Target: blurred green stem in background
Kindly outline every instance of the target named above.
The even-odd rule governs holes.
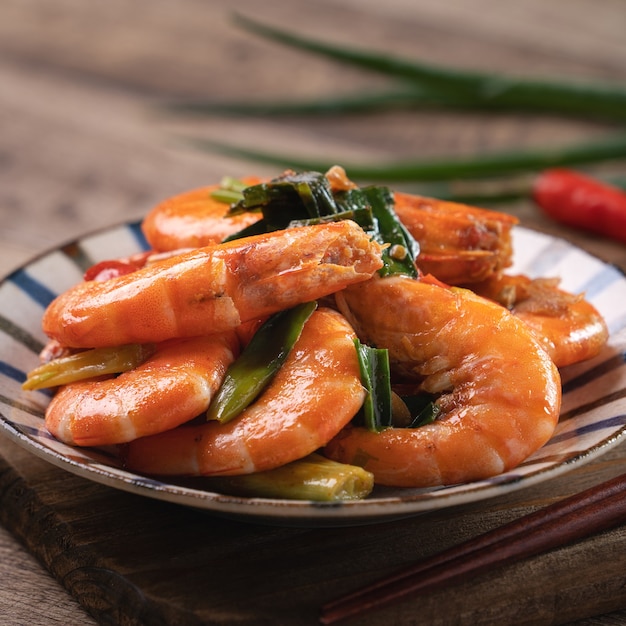
[[[485,111],[511,111],[594,118],[620,124],[626,121],[626,86],[600,83],[581,84],[567,81],[517,77],[445,68],[376,52],[327,43],[263,24],[247,17],[235,15],[235,23],[246,30],[269,40],[388,76],[399,84],[385,91],[372,91],[344,96],[331,96],[308,102],[279,101],[265,102],[250,100],[239,102],[178,101],[165,106],[171,112],[196,115],[330,115],[391,109],[423,107]],[[376,165],[341,162],[351,179],[362,181],[384,183],[440,183],[435,187],[419,189],[420,193],[456,201],[494,203],[528,196],[531,182],[506,181],[505,177],[538,172],[551,167],[583,166],[626,158],[626,135],[621,131],[600,139],[557,148],[499,152],[464,158],[441,158],[437,160],[406,160]],[[292,155],[272,153],[255,146],[240,147],[219,141],[193,139],[188,142],[198,149],[265,164],[304,170],[326,171],[336,163],[313,158],[298,158]],[[466,189],[462,193],[443,186],[444,182],[482,179],[497,179],[478,189]]]
[[[370,91],[358,94],[339,97],[334,96],[308,102],[259,102],[249,101],[225,103],[205,102],[186,102],[172,103],[169,108],[175,111],[195,113],[242,115],[328,114],[377,110],[389,108],[424,106],[482,110],[487,111],[515,111],[589,117],[620,122],[626,121],[626,87],[601,83],[577,83],[554,79],[540,79],[444,68],[430,64],[394,57],[381,53],[330,44],[269,26],[243,16],[235,15],[236,23],[250,32],[291,47],[311,52],[337,61],[398,79],[403,84],[399,88],[381,92]]]
[[[394,183],[445,181],[455,179],[481,178],[517,174],[531,170],[538,171],[551,167],[591,164],[626,157],[626,134],[621,133],[606,139],[553,149],[501,152],[462,159],[420,160],[384,164],[379,166],[353,163],[341,163],[350,178],[361,180]],[[250,147],[241,147],[205,139],[188,139],[187,141],[198,149],[268,164],[297,169],[325,172],[335,163],[320,160],[296,158],[290,155],[268,152]]]

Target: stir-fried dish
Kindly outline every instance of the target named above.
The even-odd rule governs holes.
[[[398,487],[432,487],[480,480],[513,469],[550,439],[558,422],[561,402],[560,368],[597,355],[609,337],[603,318],[582,295],[563,292],[555,279],[507,275],[513,254],[512,229],[518,221],[510,215],[371,186],[358,188],[338,166],[325,173],[287,171],[272,180],[229,180],[167,199],[148,214],[141,226],[151,249],[134,257],[101,263],[87,271],[84,281],[58,296],[45,311],[42,323],[50,342],[24,385],[26,389],[57,388],[45,413],[45,426],[57,439],[74,446],[117,446],[127,469],[156,476],[203,476],[221,490],[262,496],[315,499],[363,498],[377,484]]]

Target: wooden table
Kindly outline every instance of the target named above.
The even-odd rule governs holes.
[[[232,25],[230,0],[149,1],[86,3],[75,0],[4,0],[0,9],[0,269],[4,275],[34,255],[91,230],[142,216],[156,201],[182,190],[253,171],[271,175],[277,170],[238,160],[194,152],[178,141],[182,134],[246,143],[308,156],[330,157],[337,162],[471,154],[494,149],[556,145],[604,134],[609,125],[543,116],[491,115],[409,111],[317,119],[175,119],[156,113],[155,104],[180,95],[222,99],[281,96],[299,98],[385,85],[384,79],[295,52],[248,35]],[[233,522],[96,485],[47,465],[0,438],[0,491],[6,529],[0,529],[0,621],[4,624],[167,624],[313,624],[319,604],[421,555],[430,554],[625,470],[626,445],[556,480],[484,503],[437,512],[413,519],[351,529],[278,528]],[[626,10],[621,0],[522,0],[515,2],[412,0],[303,2],[242,0],[236,4],[239,12],[326,39],[412,56],[451,66],[582,79],[626,80]],[[626,529],[620,529],[463,583],[452,590],[393,606],[358,623],[437,624],[518,623],[555,624],[579,620],[586,624],[626,624]],[[566,238],[626,271],[626,246],[564,228],[544,219],[528,201],[507,206],[528,226]],[[602,173],[626,173],[624,162],[600,167]]]

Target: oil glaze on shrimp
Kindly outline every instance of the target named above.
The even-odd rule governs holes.
[[[169,198],[155,206],[146,216],[142,223],[142,230],[149,244],[155,251],[162,252],[180,249],[202,247],[223,241],[227,237],[256,222],[262,216],[258,213],[246,213],[235,216],[225,216],[230,205],[212,198],[211,194],[218,189],[218,184],[188,191]],[[246,178],[243,182],[250,185],[259,184],[260,178]]]
[[[296,228],[198,249],[176,256],[126,275],[99,282],[83,282],[57,297],[45,311],[42,323],[45,333],[65,346],[78,347],[101,347],[137,343],[158,342],[177,337],[187,337],[234,329],[242,323],[330,294],[350,284],[368,279],[381,265],[381,247],[353,222],[343,221],[337,223]]]
[[[452,289],[402,277],[388,277],[349,287],[337,296],[338,302],[363,342],[389,349],[390,361],[396,371],[419,382],[419,390],[438,396],[436,402],[440,411],[434,423],[416,428],[391,428],[375,433],[361,427],[348,426],[326,446],[325,453],[333,459],[362,466],[373,473],[377,483],[396,486],[426,487],[467,482],[499,474],[516,466],[551,438],[559,416],[561,390],[558,370],[521,321],[500,306],[463,289]]]
[[[204,424],[184,426],[159,435],[139,439],[128,444],[125,454],[126,465],[132,470],[150,474],[177,475],[236,475],[271,469],[306,456],[325,444],[351,420],[364,401],[365,391],[361,384],[359,368],[354,343],[354,331],[340,314],[330,309],[320,308],[312,314],[285,362],[268,387],[254,403],[229,423],[208,422]]]
[[[519,221],[511,215],[452,202],[397,192],[394,194],[396,215],[420,245],[420,254],[417,260],[420,269],[427,274],[432,274],[442,281],[451,284],[479,281],[500,272],[512,264],[512,227]]]
[[[76,382],[62,387],[52,399],[46,411],[45,422],[47,429],[57,438],[71,445],[92,446],[124,443],[133,439],[171,429],[195,417],[207,409],[214,394],[221,384],[227,369],[239,351],[239,342],[234,331],[217,335],[169,341],[157,346],[155,353],[137,368],[121,374],[117,377]]]
[[[498,273],[511,264],[512,254],[511,229],[519,221],[511,215],[452,202],[399,192],[395,192],[395,210],[397,215],[421,246],[419,265],[424,273],[430,273],[449,284],[479,281]],[[262,215],[256,211],[226,217],[229,205],[211,198],[211,192],[219,188],[218,184],[186,192],[165,200],[148,213],[142,224],[142,230],[153,249],[159,252],[200,247],[219,242],[228,236],[256,222]],[[325,174],[334,192],[357,188],[340,166],[334,166]],[[262,179],[249,177],[242,182],[251,185],[258,184]]]
[[[492,277],[480,283],[470,285],[473,291],[503,305],[526,324],[539,343],[547,352],[558,367],[564,367],[596,356],[606,344],[609,334],[605,320],[590,302],[585,299],[583,294],[571,294],[558,288],[558,279],[543,278],[533,279],[523,275],[502,275]]]
[[[423,273],[433,275],[447,284],[456,284],[479,281],[498,274],[512,263],[513,248],[512,239],[512,227],[518,223],[518,219],[512,215],[453,202],[395,191],[394,196],[394,210],[398,218],[420,245],[418,264]],[[358,187],[347,176],[345,170],[339,166],[334,166],[325,174],[334,193]]]

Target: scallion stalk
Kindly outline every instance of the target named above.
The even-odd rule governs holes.
[[[302,331],[304,325],[316,308],[316,302],[309,302],[274,314],[259,328],[248,345],[228,369],[225,378],[207,410],[207,419],[226,423],[238,415],[258,397],[271,381],[286,359]]]
[[[499,176],[532,170],[538,171],[552,167],[590,164],[626,158],[626,134],[620,133],[604,139],[550,149],[530,149],[523,151],[496,152],[472,158],[402,161],[379,166],[345,162],[343,166],[353,180],[365,180],[392,183],[439,181]],[[245,159],[262,163],[297,169],[325,171],[334,163],[312,159],[306,159],[202,139],[190,139],[189,143],[201,150]]]
[[[364,425],[370,431],[379,432],[393,425],[392,420],[392,395],[390,379],[390,369],[387,349],[374,348],[362,343],[356,338],[354,342],[356,348],[362,383],[367,393],[362,409]]]
[[[591,116],[620,121],[626,120],[626,88],[620,85],[569,82],[557,79],[542,79],[515,77],[480,72],[449,69],[392,56],[377,52],[330,44],[267,25],[243,16],[236,16],[236,22],[243,28],[263,37],[295,48],[312,52],[354,66],[370,70],[413,83],[433,97],[437,96],[451,104],[479,106],[485,109],[502,109],[556,113],[561,114]],[[416,103],[424,94],[416,91]]]
[[[317,454],[312,454],[307,457],[268,471],[236,476],[214,477],[208,479],[209,484],[220,491],[246,497],[274,498],[323,502],[333,502],[363,499],[372,492],[374,484],[373,474],[360,467],[336,462]]]
[[[154,353],[154,344],[129,344],[124,346],[89,349],[66,357],[61,357],[39,366],[28,373],[27,378],[22,387],[27,390],[34,390],[53,387],[108,374],[118,374],[135,368],[142,363]]]
[[[452,98],[437,91],[411,86],[379,92],[366,91],[361,93],[330,97],[307,101],[291,101],[283,99],[276,101],[250,101],[218,102],[198,100],[174,102],[163,106],[169,113],[202,116],[213,115],[232,116],[273,116],[332,115],[381,111],[397,109],[437,107],[474,109],[480,106],[473,102],[461,103],[458,98]]]

